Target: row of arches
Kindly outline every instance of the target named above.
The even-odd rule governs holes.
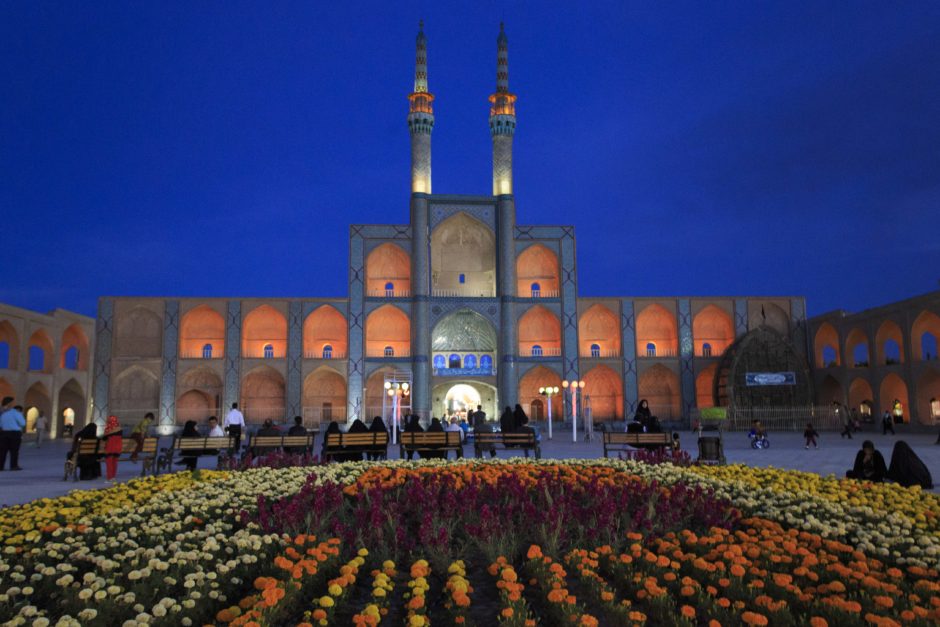
[[[852,327],[840,339],[840,334],[831,323],[825,322],[819,326],[814,337],[815,364],[819,367],[847,366],[852,367],[866,367],[873,364],[884,365],[904,363],[906,359],[905,348],[907,344],[905,336],[900,325],[892,320],[885,320],[879,326],[874,335],[875,354],[871,355],[870,338],[862,327]],[[916,317],[910,328],[910,343],[914,361],[931,361],[937,359],[940,336],[940,316],[931,311],[925,310]],[[840,347],[844,347],[845,355],[841,352]]]
[[[27,432],[33,432],[35,428],[35,422],[40,413],[46,416],[50,423],[49,427],[58,435],[62,435],[67,425],[77,429],[85,424],[86,408],[86,395],[80,383],[74,378],[70,379],[59,388],[58,392],[56,416],[53,416],[53,395],[44,382],[35,382],[27,388],[22,396],[17,395],[12,385],[5,378],[0,378],[0,397],[11,396],[17,398],[17,403],[23,406],[27,423],[26,428]]]
[[[87,370],[89,354],[89,341],[82,327],[76,323],[68,326],[61,335],[59,345],[58,360],[55,359],[56,353],[55,344],[49,332],[45,329],[37,329],[28,337],[25,370],[46,373],[52,373],[56,367],[71,370]],[[18,370],[23,368],[20,359],[20,339],[15,327],[7,320],[0,320],[0,369]]]
[[[909,390],[904,380],[895,373],[889,373],[883,377],[878,385],[878,395],[876,399],[872,385],[866,378],[858,377],[853,379],[846,391],[838,380],[830,374],[825,377],[820,386],[818,397],[819,403],[826,404],[837,402],[859,410],[863,414],[881,413],[892,410],[894,401],[899,400],[903,406],[905,422],[911,420],[911,412]],[[920,422],[927,424],[934,424],[940,420],[940,371],[927,367],[916,380],[916,388],[915,410]]]

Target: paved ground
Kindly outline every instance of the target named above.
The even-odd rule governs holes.
[[[745,432],[724,433],[725,454],[729,463],[740,463],[756,466],[772,466],[828,474],[842,475],[852,464],[856,453],[864,439],[872,439],[889,464],[894,441],[901,439],[907,441],[929,468],[935,483],[940,483],[940,445],[935,444],[938,435],[929,433],[907,434],[901,432],[896,436],[883,436],[879,433],[859,433],[851,440],[840,438],[836,432],[822,432],[818,449],[804,450],[802,436],[797,433],[775,433],[770,435],[771,447],[765,450],[752,450]],[[0,505],[20,504],[38,498],[59,496],[73,489],[94,489],[108,486],[104,480],[82,482],[62,481],[63,465],[70,444],[64,441],[43,444],[38,450],[32,442],[24,443],[20,457],[20,464],[25,470],[17,472],[6,471],[0,472]],[[594,442],[585,442],[579,433],[579,443],[572,443],[570,431],[555,431],[553,441],[548,441],[543,434],[543,458],[593,458],[603,456],[599,433]],[[140,464],[120,463],[117,480],[124,481],[134,478],[140,474]],[[697,455],[695,434],[682,432],[681,437],[684,448]],[[212,460],[203,458],[199,467],[212,467]],[[505,451],[500,451],[499,456],[506,456]],[[390,448],[390,454],[398,454]]]

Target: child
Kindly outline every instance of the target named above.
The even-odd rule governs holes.
[[[804,437],[806,441],[805,449],[808,449],[811,443],[814,448],[818,448],[817,440],[816,439],[819,435],[817,431],[813,427],[812,423],[807,423],[806,427],[804,431]]]

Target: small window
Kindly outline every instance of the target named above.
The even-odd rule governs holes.
[[[71,346],[66,351],[64,357],[64,367],[67,369],[74,370],[78,369],[79,352],[77,347]]]
[[[470,354],[465,356],[463,362],[463,368],[476,368],[477,363],[475,355]]]
[[[213,349],[212,344],[204,344],[202,351],[202,355],[203,359],[211,359],[212,357]]]
[[[264,358],[267,359],[274,358],[274,347],[270,344],[265,344],[263,351]]]
[[[442,355],[439,354],[434,356],[433,361],[433,368],[439,370],[447,368],[447,363],[446,358]]]
[[[460,284],[465,284],[465,274],[459,274],[459,275],[458,279]]]
[[[710,344],[705,342],[702,346],[702,355],[705,357],[711,357],[712,355],[712,348]]]
[[[388,282],[385,284],[385,288],[386,296],[389,297],[393,297],[394,295],[394,283],[392,282]]]
[[[33,371],[42,371],[44,368],[45,354],[43,349],[37,346],[29,346],[29,365],[28,370]]]
[[[394,357],[394,351],[393,347],[387,345],[384,349],[384,356],[387,357]]]
[[[534,298],[539,298],[540,296],[540,284],[537,282],[531,284],[531,297]]]
[[[543,356],[543,350],[541,346],[539,345],[533,345],[531,351],[531,355],[535,357],[539,357]]]
[[[331,345],[328,344],[323,346],[322,351],[322,359],[332,359],[333,355],[333,349]]]
[[[6,342],[0,342],[0,369],[5,369],[9,368],[10,348],[9,344]]]
[[[457,369],[461,368],[461,357],[456,354],[451,354],[448,359],[448,368]]]
[[[491,355],[483,355],[480,359],[480,368],[486,371],[492,371],[493,364]]]
[[[597,344],[592,344],[590,348],[590,353],[591,357],[596,358],[600,357],[600,346]]]
[[[656,355],[656,347],[654,343],[651,342],[647,344],[646,348],[647,356],[650,357],[655,357]]]

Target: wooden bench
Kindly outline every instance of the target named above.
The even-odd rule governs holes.
[[[333,433],[327,434],[324,443],[324,457],[327,461],[336,456],[351,453],[365,453],[378,454],[387,458],[387,448],[390,435],[386,432],[378,431],[376,432],[350,433]]]
[[[540,445],[534,432],[521,432],[503,433],[481,432],[474,434],[474,443],[475,455],[479,458],[483,456],[483,452],[492,450],[498,447],[508,450],[515,449],[523,449],[525,457],[529,457],[529,450],[533,450],[536,459],[541,459]]]
[[[296,451],[306,453],[311,453],[314,446],[315,433],[309,433],[306,435],[288,435],[266,436],[255,435],[250,438],[248,446],[251,453],[255,456],[284,451]]]
[[[656,433],[636,433],[614,432],[603,432],[603,438],[604,458],[608,457],[609,451],[624,451],[630,454],[635,453],[637,449],[650,449],[672,447],[673,439],[671,434],[666,432]]]
[[[238,438],[231,436],[197,437],[181,437],[177,436],[170,447],[163,450],[157,461],[157,473],[171,470],[175,454],[180,453],[182,457],[213,455],[217,457],[217,468],[221,469],[223,464],[235,447]]]
[[[71,474],[73,480],[78,480],[78,456],[94,456],[97,464],[105,455],[106,440],[97,438],[84,438],[79,440],[77,446],[74,446],[65,464],[65,472],[63,480],[67,480]],[[155,437],[145,437],[137,459],[142,463],[141,476],[146,476],[148,469],[152,474],[156,474],[157,451],[159,438]],[[137,446],[137,442],[129,438],[122,438],[122,448],[119,458],[119,462],[129,462]]]
[[[404,459],[407,452],[416,452],[420,454],[424,452],[443,452],[446,459],[448,451],[454,451],[457,458],[463,458],[463,446],[461,438],[462,432],[449,431],[451,432],[400,432],[400,458]]]

